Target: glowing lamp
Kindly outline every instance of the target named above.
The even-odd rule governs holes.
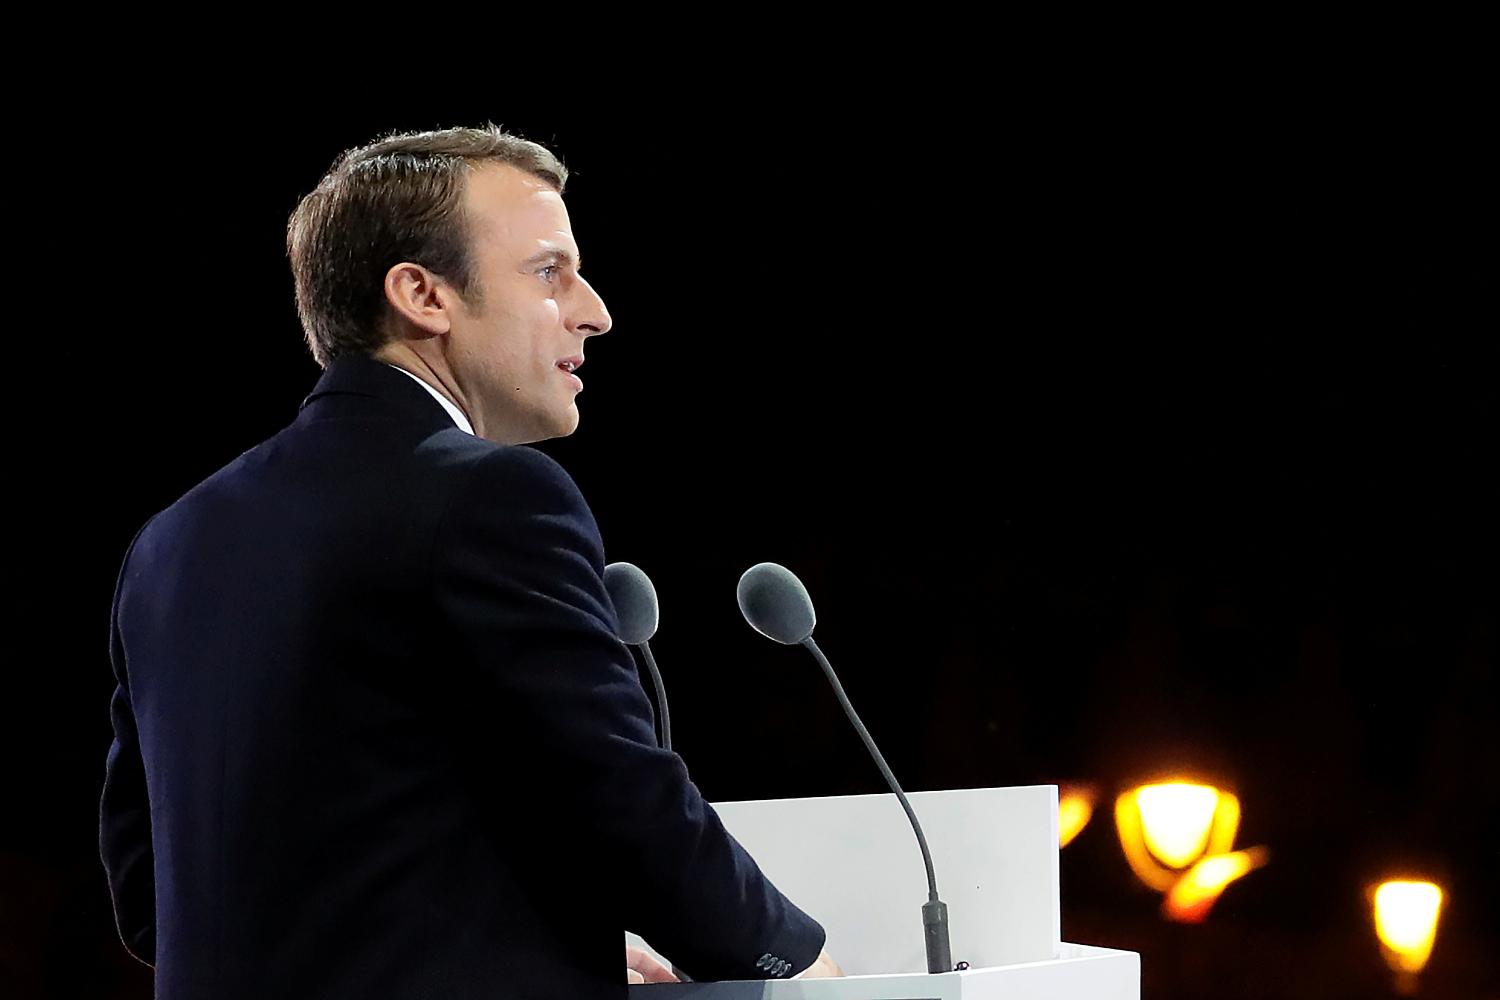
[[[1234,795],[1211,786],[1181,781],[1142,786],[1120,795],[1116,802],[1116,822],[1123,851],[1134,873],[1148,886],[1163,893],[1171,889],[1189,868],[1205,857],[1227,853],[1232,847],[1240,816],[1240,803]]]
[[[1374,922],[1385,959],[1398,976],[1398,984],[1405,992],[1414,987],[1415,976],[1425,967],[1432,951],[1439,917],[1444,898],[1443,890],[1433,883],[1424,881],[1391,880],[1381,883],[1373,892]]]
[[[1059,831],[1060,847],[1065,847],[1086,827],[1092,816],[1097,795],[1093,787],[1086,785],[1061,785],[1059,789]]]
[[[1198,861],[1169,889],[1163,902],[1163,912],[1169,919],[1182,923],[1199,923],[1205,919],[1214,902],[1229,884],[1266,863],[1269,854],[1265,848],[1257,848],[1207,856]]]

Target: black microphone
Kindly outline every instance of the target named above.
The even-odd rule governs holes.
[[[939,898],[930,851],[919,822],[897,780],[856,713],[828,661],[812,637],[816,617],[808,591],[794,574],[778,564],[766,562],[752,567],[743,574],[737,587],[737,599],[741,612],[752,628],[774,641],[788,645],[802,644],[812,652],[832,686],[838,699],[909,818],[923,855],[929,890],[929,899],[922,909],[928,971],[935,974],[953,971],[946,905]]]
[[[649,639],[658,631],[659,611],[656,591],[647,575],[635,565],[625,562],[614,562],[605,567],[603,579],[620,624],[620,638],[627,644],[640,650],[654,684],[660,718],[660,745],[667,750],[672,750],[670,721],[663,681],[649,647]]]

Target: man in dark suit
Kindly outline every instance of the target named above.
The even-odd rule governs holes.
[[[100,841],[123,941],[155,969],[158,996],[227,998],[620,997],[622,930],[636,930],[695,979],[836,975],[820,926],[774,888],[701,798],[679,757],[656,747],[651,711],[602,582],[604,555],[596,523],[573,482],[555,462],[522,444],[573,432],[585,340],[610,329],[609,312],[584,277],[561,193],[567,173],[547,150],[491,128],[397,136],[345,154],[291,218],[289,245],[303,327],[324,374],[293,424],[207,479],[144,526],[126,554],[113,605],[111,652],[117,680]],[[671,977],[659,964],[631,955],[634,980]]]

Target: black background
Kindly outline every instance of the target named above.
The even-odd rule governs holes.
[[[1107,801],[1062,859],[1064,939],[1141,951],[1146,997],[1370,997],[1390,991],[1363,892],[1386,874],[1432,874],[1451,891],[1423,995],[1496,996],[1495,642],[1496,387],[1492,310],[1471,311],[1492,237],[1476,216],[1479,135],[1432,103],[1330,87],[1311,94],[1096,89],[1056,107],[1021,95],[890,106],[858,92],[716,101],[704,112],[665,99],[583,111],[533,100],[427,100],[360,113],[338,94],[303,103],[265,94],[198,113],[180,81],[115,93],[108,88],[37,125],[13,208],[10,352],[14,544],[8,817],[0,827],[0,968],[11,996],[149,996],[149,974],[118,947],[94,842],[108,726],[107,612],[118,561],[138,525],[194,483],[289,421],[318,374],[300,340],[282,242],[286,216],[340,150],[388,130],[494,121],[555,147],[574,170],[567,197],[589,276],[612,310],[614,331],[589,342],[579,433],[542,446],[572,472],[596,511],[610,558],[636,562],[654,578],[664,613],[655,649],[672,697],[675,744],[711,800],[875,792],[882,784],[810,658],[759,639],[740,619],[731,594],[740,571],[768,559],[800,573],[819,606],[819,640],[907,790],[1091,780]],[[1269,846],[1271,864],[1229,888],[1204,926],[1168,926],[1119,854],[1107,800],[1133,783],[1173,771],[1233,786],[1245,809],[1238,844]]]

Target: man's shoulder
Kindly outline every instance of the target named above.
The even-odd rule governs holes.
[[[184,553],[194,546],[218,545],[225,537],[295,532],[310,541],[377,532],[389,545],[402,538],[419,547],[437,538],[471,538],[475,529],[534,530],[537,517],[566,522],[572,531],[598,539],[597,522],[573,479],[557,461],[532,446],[496,444],[453,427],[422,435],[351,433],[354,425],[313,427],[294,424],[236,456],[150,518],[136,538],[142,556],[169,550]]]
[[[538,449],[525,445],[500,445],[463,434],[467,441],[454,440],[443,434],[424,443],[424,449],[430,451],[429,462],[459,471],[455,487],[455,499],[465,500],[460,509],[482,513],[499,509],[518,512],[563,514],[583,516],[592,524],[592,514],[575,481],[561,464]]]

